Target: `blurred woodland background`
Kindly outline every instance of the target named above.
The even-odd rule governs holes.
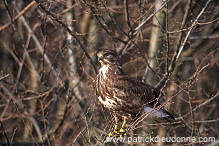
[[[98,1],[84,0],[2,0],[0,4],[0,106],[0,145],[63,145],[67,146],[72,145],[155,145],[159,146],[168,145],[204,145],[213,143],[196,142],[192,143],[137,143],[133,144],[110,142],[105,141],[107,135],[111,129],[114,119],[107,110],[103,108],[93,94],[92,82],[100,66],[97,60],[96,54],[100,49],[113,48],[119,52],[120,60],[125,72],[158,88],[166,94],[166,98],[160,99],[166,108],[185,124],[175,128],[165,127],[153,122],[142,122],[130,132],[130,136],[140,136],[144,137],[153,136],[204,137],[214,137],[218,146],[219,134],[219,5],[219,0],[102,0]]]

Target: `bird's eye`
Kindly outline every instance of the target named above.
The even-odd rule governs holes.
[[[101,58],[104,56],[101,54],[99,54],[98,57]]]

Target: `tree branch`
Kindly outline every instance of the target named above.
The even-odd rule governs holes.
[[[44,6],[40,0],[35,0],[38,4],[41,9],[50,16],[62,26],[66,29],[68,33],[69,33],[75,38],[76,42],[77,42],[84,53],[86,57],[87,57],[95,72],[96,74],[97,72],[97,70],[95,65],[93,61],[90,56],[86,50],[86,49],[80,40],[77,35],[75,35],[72,31],[62,20],[57,17],[52,13]]]

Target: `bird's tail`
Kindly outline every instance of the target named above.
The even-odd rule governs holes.
[[[171,126],[175,126],[179,124],[179,122],[177,122],[172,114],[167,111],[163,109],[157,109],[149,107],[145,107],[144,110],[145,113],[148,114],[149,114],[149,118],[151,118],[160,123],[166,126],[170,125]]]

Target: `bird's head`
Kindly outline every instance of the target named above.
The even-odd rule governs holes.
[[[102,66],[105,65],[115,63],[119,62],[118,61],[118,56],[116,50],[110,49],[107,49],[103,50],[97,53],[98,59],[98,60],[101,64]]]

